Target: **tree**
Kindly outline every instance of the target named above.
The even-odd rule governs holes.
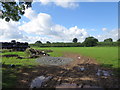
[[[42,42],[40,41],[36,41],[35,44],[42,44]]]
[[[105,39],[104,42],[113,42],[112,38],[107,38],[109,39]]]
[[[50,44],[52,43],[48,41],[45,43]]]
[[[9,22],[10,20],[10,19],[14,21],[19,21],[20,20],[22,15],[24,15],[25,11],[25,9],[29,8],[30,6],[31,8],[32,0],[28,0],[30,1],[28,2],[24,0],[21,1],[23,2],[15,2],[15,0],[11,0],[11,2],[4,2],[0,1],[0,7],[1,5],[0,11],[1,15],[0,13],[0,18],[5,19],[5,21]]]
[[[99,40],[93,37],[87,37],[84,42],[83,41],[84,46],[91,47],[96,46],[98,41]]]
[[[119,42],[120,42],[120,38],[116,41]]]
[[[73,41],[75,43],[77,43],[78,39],[76,38],[74,38]]]
[[[16,40],[11,40],[12,43],[16,43]]]

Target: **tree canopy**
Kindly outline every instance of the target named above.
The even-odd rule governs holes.
[[[120,42],[120,38],[116,41],[119,42]]]
[[[87,37],[84,42],[84,46],[88,47],[92,47],[97,45],[98,39],[97,39],[93,37]]]
[[[36,41],[35,44],[42,44],[42,42],[40,41]]]
[[[11,40],[12,43],[16,43],[16,41],[15,40]]]
[[[78,39],[76,38],[74,38],[73,41],[75,43],[77,43]]]
[[[51,42],[49,41],[45,42],[48,44],[51,44]]]
[[[109,39],[105,39],[104,42],[113,42],[112,38],[107,38]]]
[[[25,9],[29,8],[30,6],[31,8],[32,0],[29,0],[29,2],[24,1],[26,0],[21,0],[24,2],[15,2],[15,0],[11,0],[11,2],[7,2],[3,1],[5,2],[0,1],[0,8],[1,6],[0,11],[1,15],[0,13],[0,18],[5,19],[5,21],[9,22],[11,20],[15,21],[19,21],[20,20],[22,15],[24,15],[25,11]]]

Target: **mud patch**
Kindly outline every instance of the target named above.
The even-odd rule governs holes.
[[[72,89],[72,87],[85,88],[100,88],[98,87],[107,88],[118,88],[119,86],[118,79],[119,78],[114,75],[108,75],[108,72],[112,72],[112,70],[108,68],[101,67],[95,60],[82,56],[81,56],[78,54],[72,54],[66,53],[64,57],[68,58],[72,58],[73,60],[69,63],[62,66],[56,65],[42,65],[36,66],[30,69],[31,68],[23,68],[19,77],[18,83],[16,87],[19,88],[30,88],[30,85],[32,81],[33,80],[37,77],[39,76],[43,76],[48,77],[46,76],[51,76],[53,77],[49,82],[48,81],[44,87],[52,88],[59,87],[65,87],[63,88],[70,86]],[[100,69],[101,71],[103,73],[98,76],[97,73]],[[58,59],[56,62],[59,61]],[[79,57],[81,58],[78,58]]]

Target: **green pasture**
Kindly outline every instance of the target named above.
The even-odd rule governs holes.
[[[36,65],[37,63],[36,64],[35,59],[26,59],[28,58],[22,59],[18,59],[15,57],[8,57],[10,58],[6,57],[2,57],[2,63],[9,64],[22,65],[22,66],[31,65]],[[14,52],[16,51],[12,52],[5,52],[0,54],[3,55],[8,55],[8,54],[12,55],[16,54],[22,57],[26,57],[28,55],[26,53],[21,51],[22,52],[18,51]]]
[[[101,65],[106,67],[115,68],[115,69],[118,68],[118,47],[50,47],[46,48],[36,47],[32,47],[32,48],[40,50],[53,50],[53,52],[48,53],[51,55],[49,56],[58,57],[64,56],[64,53],[74,53],[89,57],[94,59]],[[39,64],[34,61],[37,59],[16,59],[16,57],[12,57],[8,58],[4,57],[2,59],[2,63],[5,62],[5,63],[7,66],[8,67],[3,67],[2,70],[3,81],[2,85],[5,89],[6,88],[14,87],[17,79],[17,74],[18,76],[20,72],[18,71],[21,67],[22,68],[26,67],[31,69],[33,65],[34,66],[38,65]],[[5,52],[1,53],[1,55],[12,54],[18,54],[19,56],[26,57],[26,53],[24,52],[9,52],[6,50]],[[19,65],[15,68],[10,68],[10,64],[12,64]],[[120,66],[119,67],[120,69]]]
[[[39,49],[48,49],[53,50],[53,52],[49,54],[52,56],[56,57],[63,56],[63,54],[68,52],[71,53],[75,53],[85,56],[87,56],[94,59],[99,63],[104,66],[108,66],[110,67],[117,68],[118,66],[118,47],[52,47],[46,48],[34,47],[32,48]]]
[[[117,68],[118,66],[118,47],[50,47],[46,48],[36,47],[32,47],[32,48],[40,50],[45,50],[45,49],[49,50],[53,50],[54,51],[50,53],[49,52],[50,56],[57,57],[63,56],[64,53],[75,53],[85,56],[87,56],[94,59],[99,63],[106,66],[108,65],[109,67],[109,65],[114,68]],[[6,57],[2,58],[2,62],[5,62],[7,64],[12,64],[29,65],[33,64],[32,65],[36,64],[35,61],[35,59],[16,59],[15,57],[11,58],[4,58]],[[18,54],[20,56],[26,57],[26,56],[25,52],[3,52],[5,53],[1,53],[1,55],[12,54]]]
[[[35,59],[18,59],[15,57],[8,57],[10,58],[6,57],[2,57],[0,61],[2,60],[2,64],[3,63],[6,65],[2,67],[2,87],[5,88],[9,88],[14,87],[17,82],[16,83],[19,74],[20,74],[19,70],[25,67],[28,68],[30,68],[31,70],[32,66],[35,66],[39,64],[36,62],[35,63]],[[2,50],[6,52],[1,53],[1,55],[5,55],[10,54],[11,55],[12,54],[16,54],[23,57],[26,57],[26,53],[24,52],[10,52],[6,50]],[[16,65],[16,68],[11,68],[10,65],[12,64]]]

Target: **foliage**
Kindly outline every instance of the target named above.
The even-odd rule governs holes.
[[[97,39],[93,37],[87,37],[84,42],[84,46],[88,47],[92,47],[97,45],[98,39]]]
[[[99,42],[98,41],[97,46],[101,46],[99,47],[104,46],[110,47],[111,45],[113,47],[114,46],[118,46],[118,42]]]
[[[25,11],[25,9],[29,8],[30,7],[31,7],[32,0],[31,0],[28,2],[27,2],[23,0],[21,1],[23,2],[16,2],[13,0],[10,1],[12,2],[4,2],[0,1],[1,4],[0,5],[1,5],[0,12],[2,12],[2,16],[1,14],[0,18],[5,19],[5,21],[9,22],[11,18],[13,21],[19,21],[20,20],[22,15],[24,15]]]
[[[120,42],[120,38],[116,41],[119,42]]]
[[[49,41],[45,42],[48,44],[51,44],[51,42]]]
[[[16,43],[16,41],[15,40],[11,40],[12,43]]]
[[[50,43],[38,44],[30,44],[31,48],[32,46],[43,47],[86,47],[85,44],[85,42],[81,43],[52,43],[48,44]],[[107,47],[111,46],[113,47],[114,46],[118,46],[118,43],[120,46],[119,42],[97,42],[97,45],[96,46],[102,47],[100,46],[104,47],[109,46]],[[90,46],[89,45],[89,47],[90,47]]]
[[[78,39],[76,38],[74,38],[73,41],[75,43],[77,43]]]
[[[104,42],[113,42],[112,38],[107,38],[109,39],[105,39]]]
[[[34,46],[43,47],[82,47],[82,44],[80,43],[64,43],[60,42],[62,43],[52,43],[48,44],[50,43],[38,44],[30,44],[30,46]]]
[[[36,41],[35,44],[42,44],[42,42],[40,41]]]

